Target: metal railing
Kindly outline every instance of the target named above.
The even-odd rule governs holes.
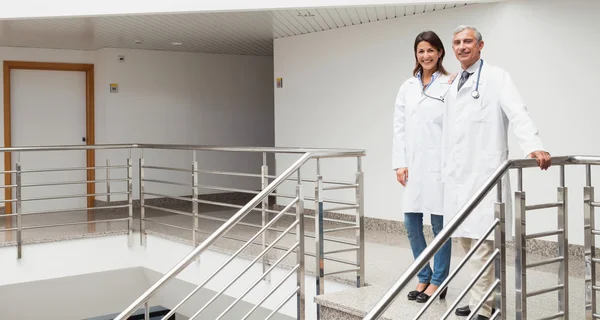
[[[93,149],[98,150],[131,150],[132,145],[102,145],[100,146],[58,146],[36,147],[22,147],[0,148],[0,153],[12,152],[16,155],[13,169],[0,171],[1,174],[10,174],[14,176],[15,183],[0,186],[3,189],[15,190],[14,197],[2,200],[0,202],[15,209],[15,213],[2,213],[0,217],[4,217],[4,228],[0,228],[0,232],[6,233],[6,239],[12,240],[12,233],[16,234],[17,258],[21,259],[23,255],[23,233],[32,230],[70,226],[87,225],[90,232],[94,232],[96,225],[100,223],[127,222],[130,238],[132,239],[133,212],[132,201],[132,167],[130,158],[127,158],[125,165],[111,165],[108,161],[106,166],[59,167],[47,168],[24,168],[21,159],[21,154],[39,151],[72,151]],[[110,200],[106,206],[85,206],[39,210],[23,209],[27,204],[44,203],[54,200],[63,200],[102,197],[109,199],[110,195],[126,195],[130,201],[124,205],[110,205]],[[60,181],[56,181],[36,183],[22,183],[29,177],[51,173],[84,172],[103,170],[108,170],[125,169],[127,177],[111,179],[109,175],[104,179]],[[107,187],[107,193],[63,194],[48,196],[38,196],[28,197],[24,196],[24,191],[32,189],[41,189],[56,188],[62,186],[87,185],[105,183]],[[87,221],[76,221],[59,223],[31,225],[23,226],[23,217],[31,217],[50,214],[69,213],[86,212],[88,216]],[[102,220],[90,219],[98,211],[111,209],[128,209],[128,216],[124,218],[115,218]],[[123,181],[126,185],[126,191],[116,192],[111,192],[108,186],[112,183],[119,183]]]
[[[159,289],[174,277],[193,260],[197,260],[204,251],[217,241],[224,240],[237,241],[241,246],[228,261],[171,311],[175,312],[230,262],[251,246],[260,247],[260,252],[249,258],[255,260],[193,317],[198,316],[220,295],[256,263],[262,263],[263,274],[245,294],[263,279],[269,281],[271,272],[284,261],[292,259],[292,253],[296,253],[296,263],[289,267],[291,271],[255,307],[247,316],[253,312],[295,273],[298,280],[297,290],[275,310],[271,316],[296,294],[298,298],[298,311],[304,312],[304,289],[305,257],[315,258],[316,294],[325,293],[325,277],[350,273],[356,274],[356,286],[364,286],[364,188],[362,166],[363,150],[223,147],[181,145],[131,144],[113,145],[23,147],[0,148],[0,152],[16,153],[16,169],[0,172],[14,175],[15,183],[4,187],[16,190],[14,199],[4,199],[5,204],[16,204],[15,213],[0,215],[6,217],[5,229],[0,224],[0,232],[16,233],[18,259],[22,258],[22,232],[26,230],[85,224],[91,227],[87,232],[95,232],[95,226],[101,223],[126,222],[129,244],[133,244],[134,224],[133,187],[135,182],[139,188],[139,228],[141,245],[147,245],[147,232],[152,229],[149,224],[191,232],[193,246],[197,248],[152,288]],[[20,161],[21,153],[37,152],[97,150],[122,150],[129,153],[124,161],[118,161],[113,154],[105,159],[107,165],[43,169],[23,167]],[[197,152],[253,153],[263,156],[259,174],[199,168]],[[60,186],[70,184],[105,185],[106,192],[75,195],[71,194],[49,197],[23,198],[22,190],[29,187]],[[55,199],[68,199],[77,197],[88,198],[105,197],[106,205],[26,212],[22,208],[22,203]],[[23,183],[22,176],[29,173],[79,171],[88,171],[105,172],[105,178],[81,181],[56,181],[38,184]],[[330,158],[356,158],[356,170],[352,182],[324,179],[320,164]],[[22,217],[32,214],[69,213],[77,211],[88,212],[88,221],[66,222],[23,227]],[[189,167],[154,163],[150,150],[172,152],[176,150],[192,153]],[[247,194],[254,197],[244,205],[204,199],[199,190]],[[269,174],[267,159],[270,154],[288,154],[301,157],[279,175]],[[206,181],[208,176],[260,179],[258,189],[236,188]],[[230,219],[200,212],[200,204],[238,210]],[[127,210],[126,217],[100,220],[90,216],[91,212],[113,209]],[[153,205],[151,197],[181,201],[192,206],[185,209]],[[258,230],[247,239],[248,232],[232,235],[224,235],[238,226]],[[134,181],[132,150],[139,150],[138,181]],[[337,199],[328,195],[351,190],[353,201]],[[147,304],[148,300],[142,296],[140,301],[123,312],[122,317]],[[252,212],[260,212],[261,224],[242,221]],[[316,165],[315,177],[311,178],[299,174],[313,171],[304,166],[312,159]],[[208,222],[224,223],[215,232],[201,228]],[[326,271],[325,261],[350,266]],[[294,195],[280,190],[283,184],[292,182],[295,190]],[[305,219],[314,219],[314,232],[305,232]],[[307,202],[314,202],[314,215],[306,214],[304,209]],[[315,240],[314,252],[305,249],[305,240]],[[184,183],[181,179],[172,179],[167,173],[180,173],[187,177]],[[328,213],[346,213],[352,211],[341,218],[327,217]],[[159,212],[183,219],[160,219]],[[305,196],[306,189],[314,188],[315,197]],[[284,239],[295,235],[296,241],[290,245]],[[124,191],[116,191],[120,187],[114,183],[125,183]],[[242,294],[222,315],[242,299]],[[127,197],[125,201],[116,201],[115,196]],[[324,243],[335,244],[337,248],[327,248]],[[276,198],[278,204],[270,203],[270,198]],[[147,294],[150,298],[156,292],[148,290]],[[155,178],[151,175],[162,175],[168,178]],[[118,175],[120,169],[124,169],[124,176]],[[355,236],[348,239],[348,232],[352,232]],[[355,259],[340,256],[351,254]],[[164,191],[155,191],[156,186]]]
[[[515,283],[516,287],[516,315],[518,319],[527,319],[527,298],[555,291],[558,291],[558,302],[559,309],[558,313],[547,318],[551,319],[562,318],[569,319],[568,290],[568,230],[567,207],[567,189],[565,186],[565,166],[561,164],[559,176],[559,186],[557,189],[557,202],[534,205],[526,205],[526,193],[523,189],[522,168],[518,168],[518,189],[515,193],[515,230],[516,265],[518,266]],[[558,284],[550,288],[541,289],[531,292],[527,292],[526,269],[547,265],[555,263],[559,263],[558,280]],[[526,243],[527,240],[539,238],[554,235],[558,236],[558,257],[527,264]],[[553,230],[531,234],[527,234],[526,230],[527,212],[535,210],[545,209],[546,208],[557,208],[557,222],[558,230]]]
[[[306,219],[314,219],[316,233],[304,233],[304,236],[315,240],[315,253],[307,252],[306,255],[316,258],[317,282],[317,294],[324,294],[324,278],[328,276],[356,272],[356,283],[358,287],[364,286],[364,198],[362,163],[359,156],[357,160],[357,171],[354,181],[342,181],[324,180],[321,171],[321,157],[316,157],[316,179],[300,178],[300,186],[306,183],[315,185],[315,197],[305,197],[305,201],[315,201],[315,215],[306,215]],[[140,227],[143,245],[145,244],[146,232],[146,222],[191,231],[193,244],[197,245],[201,234],[207,234],[199,230],[199,220],[206,220],[226,222],[226,219],[200,214],[198,210],[198,204],[214,205],[228,208],[241,209],[242,205],[198,199],[198,189],[235,192],[256,195],[261,191],[204,184],[199,184],[199,174],[238,177],[260,178],[261,188],[263,189],[278,176],[268,175],[267,152],[262,152],[263,165],[261,167],[261,174],[256,174],[199,169],[195,150],[193,154],[193,161],[189,169],[177,167],[159,166],[149,166],[144,163],[143,148],[139,166],[141,213]],[[262,212],[262,225],[241,222],[237,225],[263,229],[269,221],[269,215],[281,213],[269,208],[269,197],[273,196],[282,199],[295,199],[296,195],[287,194],[279,192],[272,192],[263,199],[260,207],[252,208],[251,211]],[[151,209],[191,217],[193,222],[190,227],[174,225],[146,217],[146,209]],[[190,202],[192,207],[190,212],[146,204],[146,195]],[[192,176],[191,184],[155,179],[146,179],[147,171],[169,171],[184,172]],[[147,183],[158,185],[168,185],[189,188],[192,197],[175,197],[147,191]],[[348,201],[324,198],[325,193],[331,190],[354,190],[355,201]],[[331,212],[343,212],[350,210],[356,211],[354,221],[326,218],[325,214]],[[352,267],[326,273],[323,266],[325,260]],[[351,241],[331,236],[325,238],[325,234],[333,234],[356,230],[356,239]],[[284,230],[270,227],[261,236],[260,244],[263,250],[268,246],[267,237],[269,233],[280,233]],[[355,252],[357,258],[353,261],[336,257],[336,253]],[[349,246],[341,249],[325,251],[324,244],[327,242]],[[264,273],[269,268],[268,255],[264,255],[262,261]],[[224,236],[225,239],[243,242],[247,240],[232,236]],[[325,222],[335,224],[342,227],[325,229]],[[298,174],[294,177],[288,177],[284,181],[298,182]],[[286,251],[286,247],[275,245],[272,249]],[[333,208],[325,208],[324,204],[334,204]],[[294,213],[285,212],[284,215],[295,217]],[[296,235],[291,231],[289,235]]]
[[[364,285],[364,259],[364,240],[363,209],[362,202],[363,176],[360,159],[365,153],[361,151],[316,151],[305,153],[279,176],[271,176],[267,174],[268,170],[265,159],[261,168],[261,184],[264,188],[254,196],[250,202],[240,208],[237,212],[206,239],[118,316],[114,319],[125,319],[141,307],[149,308],[148,301],[161,289],[171,281],[218,240],[224,239],[244,241],[243,245],[225,262],[170,311],[163,319],[167,319],[220,272],[260,237],[262,251],[240,272],[189,319],[194,319],[199,316],[220,296],[253,266],[262,259],[264,273],[216,318],[220,319],[226,314],[256,286],[264,279],[288,256],[295,251],[296,260],[289,273],[274,286],[242,319],[247,318],[288,279],[296,272],[297,286],[272,312],[268,317],[274,316],[295,294],[297,302],[297,319],[305,319],[304,283],[305,268],[305,240],[305,218],[310,218],[304,214],[305,201],[315,200],[315,235],[317,270],[317,294],[322,293],[324,272],[323,262],[326,254],[353,251],[358,253],[356,262],[351,262],[356,268],[329,273],[334,274],[352,272],[357,272],[357,285]],[[343,182],[329,182],[337,186],[330,189],[356,189],[357,203],[342,203],[346,206],[334,208],[335,211],[354,209],[357,213],[356,223],[331,219],[341,223],[352,224],[352,226],[330,229],[324,229],[323,191],[325,182],[320,173],[320,159],[334,157],[357,157],[357,168],[356,181],[351,183]],[[325,252],[322,244],[325,239],[324,233],[347,231],[356,230],[357,240],[363,243],[353,243],[340,240],[335,241],[354,245],[353,249],[347,249]],[[279,211],[267,209],[267,201],[269,196],[288,198],[291,196],[277,193],[276,189],[285,182],[291,180],[296,182],[296,193],[289,204]],[[225,235],[236,226],[256,227],[260,229],[247,241]],[[300,173],[302,167],[311,159],[317,159],[317,178],[314,180],[303,178]],[[226,175],[240,175],[240,173],[199,170],[194,160],[191,171],[194,188],[201,187],[196,185],[198,172]],[[257,226],[241,221],[253,211],[262,212],[262,226]],[[302,182],[316,182],[315,198],[304,197]],[[285,253],[272,264],[264,258],[271,249],[285,250]],[[284,230],[274,228],[274,225],[286,215],[295,217],[290,225]],[[140,182],[148,181],[144,177],[144,169],[170,170],[174,168],[147,166],[140,159]],[[296,236],[296,241],[290,246],[276,246],[287,234]],[[267,243],[265,235],[269,230],[280,233],[271,243]],[[218,202],[198,200],[194,191],[193,202],[217,205],[226,205]],[[196,207],[191,215],[195,221],[199,218],[218,219],[197,214]],[[232,190],[228,188],[209,186],[203,186],[211,189]],[[268,219],[267,213],[276,214],[272,219]],[[288,212],[295,206],[296,213]],[[235,191],[250,192],[247,190],[235,189]],[[198,229],[191,229],[193,234],[197,233]],[[142,186],[142,194],[148,194]],[[142,214],[145,206],[142,199]],[[142,235],[146,232],[142,224]],[[267,184],[268,179],[275,179]],[[259,152],[267,152],[262,150],[255,150]],[[194,221],[194,227],[199,225]],[[149,219],[142,217],[142,221]]]
[[[495,295],[495,310],[490,319],[507,319],[506,282],[506,233],[511,231],[505,228],[505,200],[502,193],[502,184],[509,180],[505,178],[511,169],[517,169],[517,189],[514,194],[515,204],[515,260],[516,320],[527,320],[527,298],[556,291],[558,295],[558,313],[544,317],[543,319],[569,319],[569,310],[568,293],[569,288],[568,273],[568,233],[567,214],[568,194],[565,185],[565,165],[586,165],[586,184],[584,191],[585,225],[586,305],[586,319],[595,319],[600,317],[596,312],[596,293],[600,288],[595,283],[595,263],[600,261],[595,256],[595,235],[600,234],[600,230],[594,228],[594,208],[600,205],[594,201],[594,189],[591,183],[591,169],[593,165],[600,165],[600,157],[584,156],[552,157],[552,166],[559,166],[559,183],[556,202],[531,205],[526,204],[526,194],[523,190],[523,169],[538,166],[535,159],[508,160],[501,164],[430,244],[366,315],[363,319],[377,319],[381,317],[398,295],[434,256],[446,242],[450,240],[453,234],[485,197],[496,187],[495,219],[492,225],[488,226],[485,234],[458,264],[414,318],[419,319],[454,278],[484,241],[493,233],[494,250],[492,254],[443,316],[439,319],[446,319],[489,267],[494,269],[495,279],[480,302],[471,312],[468,319],[475,315],[490,296]],[[526,279],[527,269],[555,263],[559,264],[557,285],[532,292],[527,292]],[[527,264],[527,240],[554,235],[558,237],[558,257]],[[527,211],[557,207],[557,230],[546,231],[532,234],[526,234]]]

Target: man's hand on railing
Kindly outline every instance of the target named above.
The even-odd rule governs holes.
[[[406,186],[406,183],[408,179],[408,168],[398,168],[396,171],[397,176],[397,180],[404,186]]]
[[[532,158],[536,159],[539,167],[543,170],[547,170],[551,165],[551,157],[549,153],[545,151],[535,151],[531,153],[530,152],[529,157]]]

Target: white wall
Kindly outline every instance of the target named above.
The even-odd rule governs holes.
[[[110,314],[120,311],[118,307],[122,306],[124,301],[133,301],[143,293],[151,284],[147,279],[142,268],[130,268],[106,272],[102,272],[23,283],[0,286],[0,294],[5,297],[12,296],[11,301],[0,301],[0,306],[4,308],[3,318],[27,320],[40,319],[87,319],[98,316]],[[157,305],[157,300],[153,299],[150,305]],[[33,304],[37,308],[30,308]]]
[[[274,146],[272,57],[260,57],[113,49],[103,49],[95,52],[96,70],[96,143],[127,143],[132,142],[164,144],[224,145],[249,146]],[[198,152],[199,169],[204,169],[259,173],[262,162],[262,155],[224,152]],[[146,164],[151,165],[191,168],[192,154],[188,151],[168,151],[146,150],[144,156]],[[230,178],[219,176],[201,175],[202,183],[232,187],[260,189],[260,180],[255,178]],[[185,173],[169,172],[157,173],[148,171],[146,177],[190,183],[189,175]],[[188,195],[192,192],[184,187],[148,187],[155,192],[165,192],[169,194]],[[127,152],[111,152],[112,163],[124,163]],[[109,93],[109,83],[118,83],[119,93]],[[99,164],[106,160],[99,151],[96,158]],[[125,62],[121,63],[116,60],[119,55],[125,55]],[[203,189],[199,193],[218,193],[219,191]],[[134,177],[137,177],[137,163],[135,163]],[[134,183],[134,195],[139,187]]]
[[[95,67],[95,123],[97,144],[116,143],[194,144],[203,145],[274,146],[272,57],[259,57],[114,49],[104,49],[96,51],[50,50],[0,47],[0,60],[12,60],[81,63],[92,63]],[[198,154],[199,168],[260,173],[262,155],[204,152]],[[192,153],[188,151],[152,151],[145,151],[146,164],[187,168],[191,168]],[[236,178],[231,179],[204,175],[202,183],[233,187],[260,189],[259,179]],[[96,151],[96,165],[104,165],[108,157],[112,165],[124,165],[129,154],[128,150],[118,151]],[[182,187],[149,187],[148,191],[173,195],[190,195],[192,190]],[[170,180],[191,183],[188,173],[175,173]],[[111,186],[111,192],[125,191],[126,186],[123,182]],[[132,154],[134,165],[134,178],[137,178],[137,158],[140,152],[135,150]],[[111,178],[125,178],[125,171],[121,169],[113,171]],[[147,178],[168,179],[167,174],[153,174],[148,172]],[[109,83],[118,83],[119,93],[109,93]],[[50,108],[53,101],[39,101],[40,108]],[[97,184],[97,193],[105,192],[105,184]],[[97,172],[97,179],[103,179],[106,173],[102,170]],[[218,191],[203,189],[199,193],[218,193]],[[125,62],[117,62],[118,55],[125,55]],[[134,183],[134,195],[137,199],[138,184]],[[113,196],[112,200],[123,200],[125,196]],[[13,123],[12,129],[17,131],[20,125]],[[61,123],[56,123],[56,130],[61,130]],[[43,155],[39,165],[43,168]],[[46,131],[37,134],[53,134]]]
[[[546,147],[553,155],[600,154],[600,146],[595,139],[600,130],[596,124],[599,113],[592,98],[597,67],[591,55],[600,48],[594,40],[600,27],[597,17],[600,12],[600,2],[583,0],[514,0],[496,4],[477,5],[283,39],[275,41],[275,77],[283,77],[284,88],[275,89],[276,146],[335,147],[364,148],[368,151],[364,164],[366,187],[366,216],[402,221],[402,190],[391,167],[392,119],[395,97],[402,82],[409,77],[414,64],[412,49],[414,38],[419,32],[429,29],[436,31],[443,40],[448,54],[444,65],[455,73],[460,68],[451,50],[452,31],[458,24],[473,24],[479,28],[486,42],[482,57],[490,63],[506,69],[511,75],[528,105],[532,117],[539,128]],[[570,242],[583,244],[582,188],[584,181],[582,167],[574,167],[567,170],[571,199],[569,208]],[[531,204],[555,200],[558,177],[555,167],[549,173],[532,170],[526,170],[525,185]],[[556,226],[555,210],[546,210],[529,214],[528,232],[548,230]],[[349,166],[324,168],[325,178],[351,171]],[[511,134],[511,159],[523,156]],[[301,122],[305,130],[299,131],[292,124]],[[284,168],[287,161],[278,159],[278,168]]]

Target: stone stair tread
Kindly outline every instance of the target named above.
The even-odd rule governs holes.
[[[377,285],[331,293],[315,297],[315,302],[323,307],[337,310],[342,313],[354,316],[347,319],[361,319],[383,296],[393,282],[385,284],[381,283]],[[452,305],[458,297],[468,282],[470,274],[464,274],[460,272],[452,283],[445,301],[436,300],[420,319],[428,320],[439,319]],[[387,310],[382,319],[413,319],[423,305],[406,299],[406,295],[415,285],[417,281],[412,281],[407,288],[400,293],[398,297]],[[528,315],[531,319],[543,318],[556,314],[558,310],[558,292],[552,292],[527,299]],[[569,277],[569,302],[570,314],[569,319],[584,319],[584,279],[577,277]],[[546,272],[533,270],[527,270],[527,290],[530,292],[555,286],[558,282],[558,275]],[[507,319],[515,319],[515,286],[514,281],[515,267],[507,267]],[[463,317],[456,317],[453,311],[447,319],[467,319]],[[463,306],[467,304],[468,299],[463,299],[457,306]],[[321,320],[328,320],[328,317]]]

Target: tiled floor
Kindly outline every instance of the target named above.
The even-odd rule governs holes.
[[[322,300],[324,304],[359,314],[363,314],[372,307],[413,261],[411,252],[405,235],[371,231],[367,231],[365,245],[366,269],[366,280],[370,286],[346,292],[327,294],[327,280],[325,284],[326,294]],[[79,225],[23,230],[24,243],[44,241],[54,241],[58,239],[107,233],[125,232],[128,225],[127,221],[97,223],[94,230],[86,225]],[[570,261],[570,295],[571,319],[583,319],[583,261]],[[208,205],[200,205],[198,212],[212,219],[200,219],[199,228],[200,232],[198,241],[202,241],[223,223],[217,219],[228,219],[236,211]],[[23,217],[23,227],[74,222],[84,222],[88,220],[87,212],[68,212]],[[436,301],[424,319],[437,319],[455,300],[471,277],[468,271],[462,271],[451,285],[446,301]],[[528,299],[528,314],[531,320],[551,315],[557,310],[557,294],[553,292]],[[550,287],[557,284],[557,266],[546,266],[527,271],[527,282],[529,291]],[[404,299],[406,292],[414,288],[411,284],[398,298],[388,312],[391,319],[411,319],[422,305]],[[192,218],[146,208],[146,216],[150,219],[171,225],[190,229],[192,225]],[[191,231],[173,227],[147,222],[146,229],[150,232],[182,241],[191,242]],[[514,253],[507,252],[509,265],[507,269],[508,319],[514,319]],[[269,253],[270,262],[276,260],[298,240],[294,234],[283,237],[277,245],[282,247]],[[259,229],[248,225],[240,225],[231,229],[226,235],[248,240]],[[211,249],[232,253],[242,246],[242,241],[223,239],[216,242]],[[95,220],[123,219],[128,217],[128,212],[125,208],[111,211],[95,213]],[[354,266],[326,259],[325,266],[325,273],[346,270]],[[342,281],[352,284],[356,282],[356,274],[352,272],[328,277],[329,281]],[[356,239],[353,231],[335,232],[335,239],[354,243]],[[14,245],[15,236],[14,232],[5,232],[4,237],[0,231],[0,245]],[[247,224],[261,225],[261,213],[253,213],[241,221]],[[244,256],[254,257],[263,249],[258,245],[252,245],[242,252]],[[356,261],[356,254],[352,252],[342,252],[330,256],[350,261]],[[306,270],[308,274],[314,274],[316,267],[315,258],[306,256]],[[295,218],[287,216],[273,226],[281,230],[286,229]],[[348,248],[349,245],[332,242],[325,242],[325,251]],[[315,253],[315,240],[307,236],[305,243],[307,255]],[[459,246],[453,245],[453,267],[459,262],[463,255]],[[307,233],[314,233],[314,218],[305,218],[305,228]],[[296,256],[292,254],[282,261],[282,266],[292,266],[296,264]],[[270,243],[282,233],[269,231],[267,243]],[[133,223],[134,229],[139,229],[139,212],[136,208]],[[529,254],[529,262],[547,258]],[[176,206],[170,208],[190,212],[189,207]],[[0,219],[0,229],[4,228],[7,218]],[[343,226],[328,223],[327,228]],[[255,242],[260,243],[260,236]]]

